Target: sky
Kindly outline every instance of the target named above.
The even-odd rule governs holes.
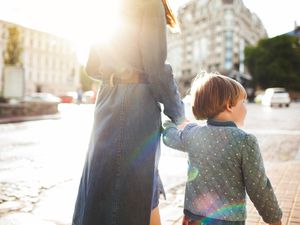
[[[100,26],[108,34],[112,33],[114,28],[118,26],[116,22],[117,15],[113,15],[110,10],[101,11],[101,4],[109,4],[113,7],[118,4],[117,2],[122,0],[0,0],[0,20],[4,20],[22,25],[31,28],[51,33],[70,39],[79,46],[94,41],[91,39],[98,37],[94,32],[101,31]],[[258,15],[267,31],[269,37],[273,37],[293,30],[295,26],[295,21],[300,27],[300,0],[243,0],[244,4],[252,12]],[[174,11],[189,0],[168,0]],[[87,33],[92,34],[87,36]]]

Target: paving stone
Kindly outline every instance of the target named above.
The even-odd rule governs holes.
[[[24,207],[19,211],[22,212],[31,212],[33,210],[34,206],[32,204],[26,203]]]
[[[7,212],[21,209],[24,205],[23,206],[22,202],[18,201],[8,201],[6,202],[5,202],[1,204],[0,205],[0,215],[3,214],[7,213]]]
[[[0,225],[55,225],[57,224],[47,221],[45,221],[40,218],[29,213],[14,213],[4,216],[2,216],[0,220]]]

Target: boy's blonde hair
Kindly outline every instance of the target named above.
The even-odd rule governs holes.
[[[239,99],[246,98],[247,96],[246,92],[243,86],[238,82],[233,79],[223,75],[216,73],[210,73],[202,72],[194,79],[191,90],[192,100],[192,110],[195,117],[200,120],[205,119],[213,118],[226,109],[227,102],[231,106],[235,106]]]

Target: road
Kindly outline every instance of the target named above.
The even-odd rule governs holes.
[[[0,224],[19,224],[57,225],[70,224],[75,199],[91,128],[93,120],[93,105],[70,105],[60,104],[61,119],[35,121],[0,125]],[[253,104],[247,104],[248,111],[244,129],[256,135],[265,161],[286,161],[299,158],[300,134],[300,103],[294,103],[288,108],[271,108]],[[167,193],[171,193],[173,188],[183,183],[186,171],[186,158],[185,154],[163,146],[160,167],[160,171]],[[192,118],[188,109],[187,116]],[[12,223],[6,221],[15,221]]]

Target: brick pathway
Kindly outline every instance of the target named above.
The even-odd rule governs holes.
[[[269,178],[270,179],[283,212],[282,225],[300,225],[300,161],[296,161],[282,162],[265,162],[266,171]],[[182,184],[170,190],[167,194],[167,200],[161,200],[160,208],[162,221],[162,225],[181,225],[182,217],[183,203],[184,189],[184,185]],[[246,222],[246,225],[254,225],[265,224],[261,218],[258,214],[251,201],[249,199],[247,202],[247,210],[248,214]]]

